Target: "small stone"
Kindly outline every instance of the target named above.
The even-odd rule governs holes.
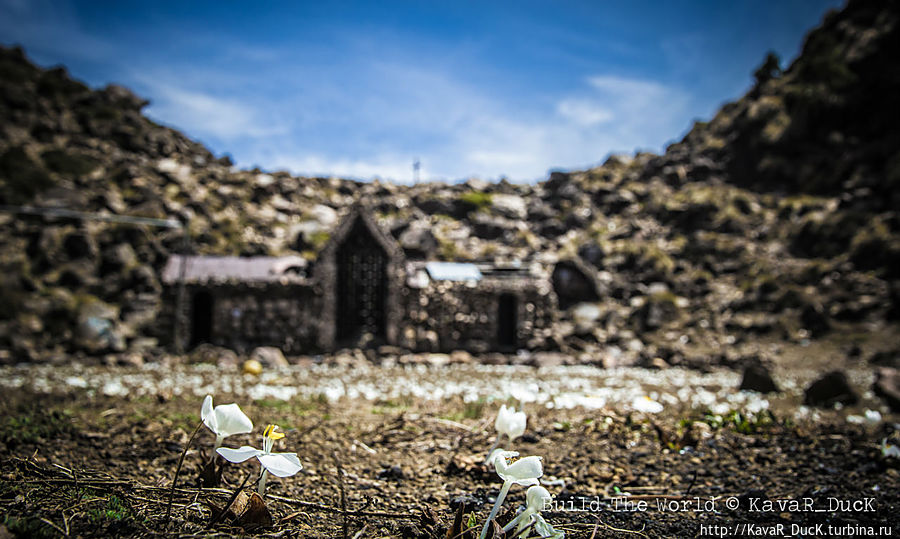
[[[405,474],[402,468],[398,465],[393,465],[383,469],[378,473],[378,479],[386,479],[401,480],[405,478]]]
[[[670,366],[666,361],[659,357],[653,357],[650,361],[648,368],[652,369],[663,370],[669,368]]]
[[[263,371],[263,367],[261,363],[254,359],[249,359],[244,362],[242,369],[245,374],[250,374],[256,376],[260,375]]]
[[[536,352],[532,357],[530,362],[532,366],[539,368],[545,368],[561,366],[566,363],[567,357],[565,354],[553,352]]]
[[[250,355],[250,359],[258,361],[264,368],[273,368],[286,367],[289,365],[282,351],[276,347],[267,346],[265,347],[258,347],[253,350]]]

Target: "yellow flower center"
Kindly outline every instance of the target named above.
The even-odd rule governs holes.
[[[269,424],[264,431],[264,437],[274,441],[285,437],[285,434],[277,431],[279,427],[277,425]]]

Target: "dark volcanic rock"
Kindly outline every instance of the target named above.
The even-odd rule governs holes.
[[[874,393],[882,398],[889,406],[892,412],[896,413],[900,412],[900,370],[895,368],[883,367],[876,370],[876,379],[873,385],[873,389]]]
[[[828,407],[838,403],[848,405],[858,403],[859,397],[855,390],[851,387],[845,374],[841,371],[833,371],[828,373],[811,384],[805,391],[804,404],[815,406]]]
[[[892,350],[888,351],[883,351],[873,354],[869,360],[870,365],[880,367],[888,367],[894,369],[900,369],[900,350]]]
[[[556,264],[551,277],[553,287],[559,300],[560,307],[564,309],[578,303],[595,301],[599,299],[598,287],[591,270],[577,260],[562,260]]]
[[[753,364],[746,367],[744,371],[742,380],[739,389],[759,392],[764,393],[776,392],[780,391],[773,378],[768,368],[760,364]]]

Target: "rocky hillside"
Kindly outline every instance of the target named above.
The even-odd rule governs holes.
[[[755,72],[756,84],[742,99],[723,107],[709,123],[700,123],[662,155],[613,156],[595,170],[556,173],[537,185],[481,182],[404,186],[241,170],[174,130],[155,124],[140,113],[146,102],[118,85],[95,91],[70,78],[63,68],[44,70],[32,65],[20,49],[0,49],[0,205],[62,207],[79,211],[178,219],[190,223],[192,252],[213,254],[301,254],[313,260],[343,211],[360,196],[372,201],[383,226],[394,234],[409,256],[458,260],[575,261],[595,277],[598,289],[588,293],[558,275],[555,285],[565,310],[558,326],[557,346],[580,360],[605,364],[728,364],[753,353],[758,339],[803,339],[894,323],[900,315],[900,127],[900,68],[895,59],[900,34],[898,2],[853,1],[809,34],[800,57],[784,71],[772,56]],[[154,350],[153,325],[160,299],[159,273],[168,255],[182,248],[180,230],[0,213],[0,361],[63,359],[72,354]],[[101,341],[88,321],[101,316],[112,322]]]

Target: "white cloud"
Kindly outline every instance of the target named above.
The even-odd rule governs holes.
[[[654,81],[606,75],[585,78],[583,86],[551,102],[543,108],[512,109],[503,98],[490,95],[483,89],[465,84],[444,73],[416,69],[404,70],[394,66],[389,69],[377,69],[372,73],[358,73],[362,97],[352,92],[328,95],[335,100],[331,118],[320,112],[310,129],[314,133],[330,129],[345,144],[321,143],[311,148],[304,133],[292,132],[276,141],[260,140],[234,152],[239,165],[284,168],[302,175],[334,175],[365,179],[376,176],[400,182],[411,180],[413,159],[421,158],[423,180],[454,180],[475,176],[493,180],[505,175],[516,182],[542,180],[551,168],[586,168],[603,160],[608,153],[647,148],[661,149],[666,137],[674,136],[686,126],[687,95],[682,91]]]
[[[352,159],[344,157],[334,158],[322,155],[307,154],[298,156],[286,155],[268,155],[264,157],[266,169],[285,169],[295,174],[305,176],[335,176],[363,180],[369,180],[377,177],[399,183],[410,183],[412,179],[412,165],[414,158],[392,155],[384,155],[363,159]],[[428,171],[420,170],[421,175],[424,179]]]
[[[603,106],[590,100],[580,99],[564,99],[558,103],[557,110],[562,116],[575,123],[581,126],[589,126],[597,124],[607,123],[613,118],[613,114],[610,110]]]
[[[224,142],[234,142],[244,138],[260,138],[280,136],[288,133],[287,125],[272,118],[272,111],[267,111],[263,105],[234,97],[230,98],[216,96],[202,91],[190,90],[158,77],[146,78],[142,81],[148,86],[153,97],[152,104],[147,110],[148,115],[166,123],[185,130],[194,135],[204,138],[213,137]]]

